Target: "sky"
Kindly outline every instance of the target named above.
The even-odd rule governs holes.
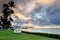
[[[12,17],[14,21],[12,22],[13,26],[14,24],[23,26],[32,27],[46,28],[60,28],[60,17],[59,19],[60,15],[60,0],[12,0],[13,1],[15,2],[16,8],[11,8],[14,10],[14,14],[11,15],[11,17]],[[0,0],[0,17],[2,14],[1,10],[2,12],[2,6],[3,4],[8,2],[11,1],[11,0]]]

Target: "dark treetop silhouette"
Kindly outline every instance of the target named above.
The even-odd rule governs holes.
[[[0,25],[3,26],[3,29],[7,29],[11,27],[11,21],[13,21],[13,20],[10,15],[14,13],[14,10],[13,12],[12,7],[16,7],[15,6],[13,1],[11,1],[9,2],[7,3],[9,4],[5,3],[3,5],[3,11],[2,9],[3,16],[0,17]],[[10,17],[9,18],[9,16],[10,16]]]

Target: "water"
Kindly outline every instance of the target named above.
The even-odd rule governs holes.
[[[29,29],[33,32],[38,32],[45,33],[56,34],[60,34],[60,28],[31,28]]]

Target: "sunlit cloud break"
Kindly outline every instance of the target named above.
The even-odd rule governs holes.
[[[19,21],[19,22],[21,26],[27,26],[27,27],[40,27],[41,28],[42,27],[42,28],[58,28],[58,26],[53,27],[52,25],[60,25],[60,23],[59,23],[60,21],[59,21],[60,19],[58,18],[60,16],[59,12],[60,13],[60,11],[58,7],[59,7],[59,5],[57,5],[59,2],[58,2],[59,0],[58,1],[57,0],[13,0],[15,3],[16,4],[16,8],[13,8],[14,11],[15,13],[13,14],[14,15],[13,18],[14,20],[18,20],[16,22],[14,21],[16,23],[16,22]],[[58,9],[59,11],[57,11]],[[58,13],[58,14],[57,14]],[[59,22],[58,21],[59,21]],[[49,26],[48,25],[49,25]],[[51,26],[51,27],[50,27]]]

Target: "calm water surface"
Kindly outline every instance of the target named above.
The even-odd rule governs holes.
[[[36,32],[48,33],[55,34],[60,34],[60,28],[31,28],[30,27],[31,31]]]

